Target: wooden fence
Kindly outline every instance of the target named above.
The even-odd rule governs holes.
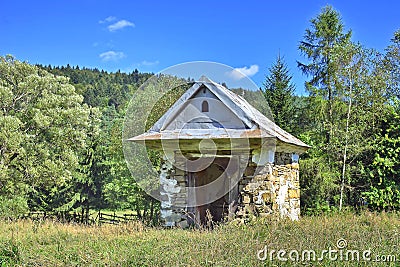
[[[117,224],[126,223],[134,221],[139,221],[139,219],[137,215],[135,214],[130,214],[116,215],[116,213],[115,212],[111,214],[99,211],[97,216],[96,217],[95,221],[99,224],[107,223],[108,224]]]
[[[115,212],[106,212],[100,211],[91,213],[89,216],[85,216],[80,213],[74,212],[46,212],[38,211],[36,212],[30,212],[21,217],[23,219],[29,219],[35,221],[53,220],[65,223],[71,223],[94,224],[121,224],[136,221],[142,221],[138,215],[126,213],[118,216]]]

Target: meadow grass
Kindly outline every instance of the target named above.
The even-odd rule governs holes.
[[[170,229],[145,227],[139,223],[120,225],[87,226],[49,222],[34,222],[28,221],[0,222],[0,266],[198,266],[302,266],[306,265],[321,266],[370,266],[372,262],[338,260],[330,261],[327,257],[321,261],[279,261],[275,253],[273,260],[260,261],[257,257],[257,252],[265,247],[270,251],[283,249],[287,251],[315,250],[318,258],[322,250],[337,249],[337,241],[344,238],[347,242],[347,247],[343,249],[364,251],[370,249],[372,261],[378,256],[396,255],[398,262],[374,263],[378,266],[398,266],[400,262],[400,213],[370,213],[366,212],[358,215],[351,213],[307,217],[303,217],[298,221],[280,220],[276,218],[262,218],[254,220],[245,225],[230,223],[216,227],[212,230],[202,229]]]

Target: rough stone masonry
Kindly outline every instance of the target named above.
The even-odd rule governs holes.
[[[263,217],[273,214],[278,214],[282,217],[288,217],[293,220],[297,220],[300,215],[300,197],[299,174],[299,164],[292,161],[293,155],[289,153],[277,153],[275,155],[275,163],[269,163],[262,166],[257,166],[255,162],[249,161],[238,187],[239,195],[237,202],[229,211],[226,215],[226,219],[238,219],[244,221],[253,216],[259,216]],[[189,196],[187,189],[188,184],[187,179],[187,172],[175,167],[170,163],[164,162],[160,174],[162,202],[161,203],[161,216],[166,226],[174,226],[187,227],[189,224],[188,220],[191,215],[184,206],[187,202]]]

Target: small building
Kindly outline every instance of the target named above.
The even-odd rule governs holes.
[[[143,143],[148,147],[162,151],[164,159],[160,175],[161,205],[161,216],[166,226],[185,226],[198,223],[203,224],[210,220],[221,221],[227,218],[245,218],[251,216],[268,216],[268,214],[277,213],[295,220],[300,216],[299,156],[310,147],[282,129],[252,106],[243,98],[224,87],[203,76],[200,80],[194,83],[148,131],[128,140]]]

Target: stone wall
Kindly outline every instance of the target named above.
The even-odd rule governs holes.
[[[186,210],[185,206],[187,199],[187,187],[185,174],[183,170],[178,169],[174,167],[167,161],[162,164],[162,167],[160,173],[160,193],[162,201],[161,202],[161,219],[165,226],[180,226],[185,227],[187,226],[186,215]]]
[[[293,220],[298,220],[300,213],[299,165],[296,161],[292,163],[292,155],[288,153],[275,153],[275,163],[267,164],[263,166],[258,166],[254,163],[250,161],[238,186],[239,192],[238,207],[235,213],[236,217],[243,220],[255,216],[267,216],[271,214],[278,214],[282,217],[288,217]],[[165,226],[177,226],[184,227],[188,226],[187,217],[190,214],[185,206],[188,196],[187,185],[187,178],[184,171],[176,168],[165,162],[160,173],[161,197],[162,195],[161,210],[161,216]]]
[[[264,166],[256,166],[250,163],[247,168],[244,177],[239,183],[239,188],[241,197],[239,207],[236,213],[237,217],[245,219],[254,216],[267,216],[274,213],[283,217],[287,216],[293,220],[298,220],[300,213],[300,198],[299,175],[299,167],[298,163],[288,163],[284,165],[272,164],[268,164]]]

